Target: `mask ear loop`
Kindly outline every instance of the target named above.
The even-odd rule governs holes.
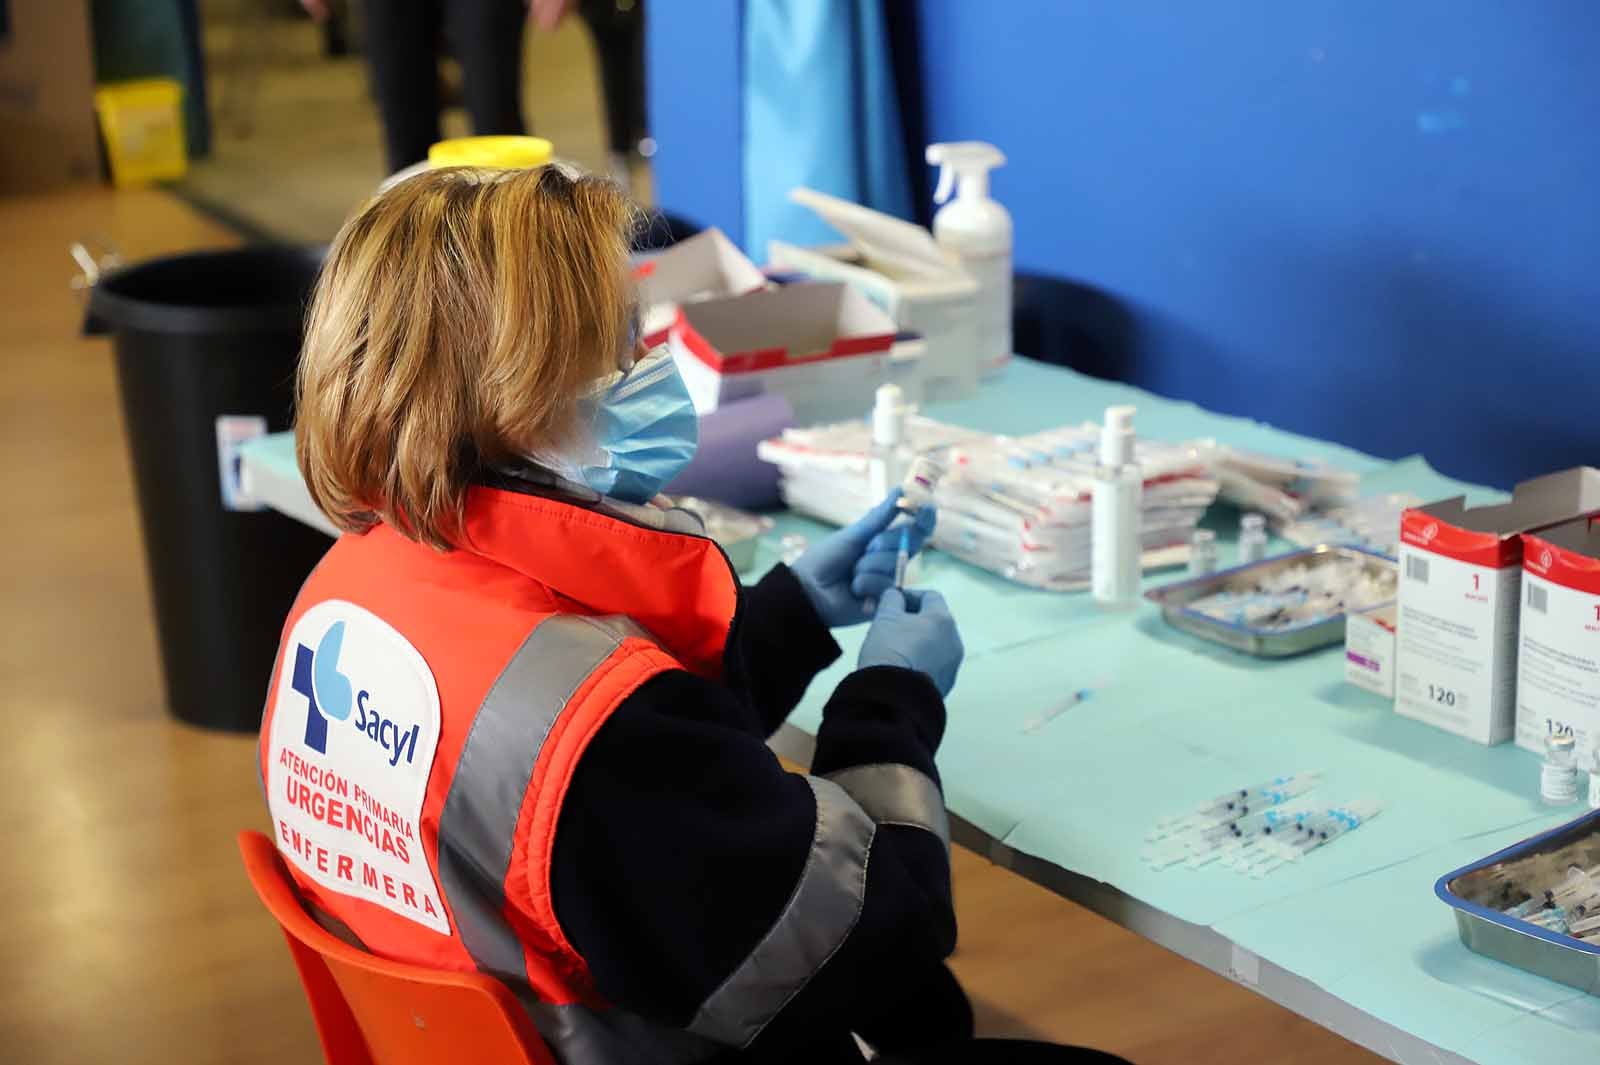
[[[618,371],[624,379],[629,374],[637,363],[637,354],[642,336],[642,327],[641,312],[638,302],[633,303],[629,316],[625,345],[618,359]]]
[[[635,301],[629,316],[626,345],[619,356],[616,370],[590,385],[581,396],[578,403],[581,432],[580,446],[593,448],[594,444],[595,427],[600,415],[600,408],[608,396],[626,380],[638,364],[637,352],[642,334],[642,320],[639,305]]]

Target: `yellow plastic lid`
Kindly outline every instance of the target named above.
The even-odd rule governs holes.
[[[466,166],[505,168],[529,168],[544,165],[552,159],[554,145],[547,139],[531,136],[493,135],[449,139],[433,144],[429,150],[428,160],[431,167]]]

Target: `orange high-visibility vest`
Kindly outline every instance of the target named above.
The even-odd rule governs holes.
[[[692,1061],[711,1050],[706,1040],[606,1007],[554,914],[550,874],[555,829],[572,774],[592,737],[622,701],[650,677],[673,668],[717,678],[738,601],[738,581],[719,547],[708,538],[658,530],[547,497],[477,487],[470,493],[462,545],[446,554],[408,540],[386,526],[340,539],[306,582],[287,620],[261,727],[260,767],[278,846],[306,900],[378,955],[441,968],[494,972],[517,992],[557,1056],[571,1065],[621,1061]]]

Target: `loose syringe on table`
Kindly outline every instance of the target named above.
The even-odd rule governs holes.
[[[1186,814],[1161,819],[1150,831],[1142,857],[1155,870],[1182,863],[1193,869],[1215,862],[1251,876],[1263,876],[1349,833],[1382,811],[1382,804],[1372,799],[1329,806],[1300,799],[1320,781],[1321,773],[1309,772],[1276,778],[1255,787],[1225,793]]]

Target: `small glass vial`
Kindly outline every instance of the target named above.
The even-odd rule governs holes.
[[[1218,559],[1215,531],[1207,529],[1196,529],[1191,538],[1188,571],[1191,576],[1197,577],[1210,574],[1217,569]]]
[[[1546,736],[1544,761],[1541,767],[1540,786],[1540,797],[1545,804],[1554,806],[1569,805],[1578,799],[1574,738],[1568,733],[1551,733]]]
[[[1250,513],[1241,517],[1238,544],[1238,556],[1240,564],[1249,564],[1265,558],[1268,540],[1265,519],[1262,514]]]

